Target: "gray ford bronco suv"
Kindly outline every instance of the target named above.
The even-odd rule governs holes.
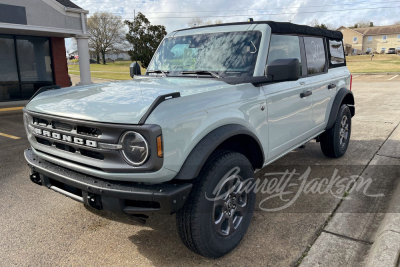
[[[30,180],[96,209],[108,211],[144,221],[150,215],[156,213],[176,214],[178,232],[184,244],[191,250],[206,257],[214,258],[221,257],[235,248],[246,233],[253,215],[256,198],[254,190],[242,190],[254,180],[254,172],[314,138],[318,141],[325,156],[335,158],[343,156],[348,148],[351,131],[351,118],[355,115],[354,99],[351,90],[351,75],[346,66],[341,32],[326,30],[287,23],[262,21],[215,25],[175,31],[167,35],[158,48],[145,74],[141,75],[137,65],[131,66],[131,74],[135,74],[134,80],[58,89],[41,88],[24,109],[24,123],[31,147],[25,151],[25,157],[31,170]]]

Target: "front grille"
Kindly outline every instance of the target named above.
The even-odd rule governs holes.
[[[30,116],[32,135],[28,136],[32,148],[45,156],[48,161],[75,169],[77,171],[89,173],[100,170],[109,173],[128,173],[154,171],[159,170],[162,166],[163,162],[163,158],[158,158],[156,153],[151,153],[151,151],[157,151],[156,142],[151,142],[162,134],[161,127],[154,125],[143,125],[117,124],[86,121],[38,113],[25,110],[25,113]],[[139,132],[147,139],[150,145],[150,159],[142,166],[138,167],[133,167],[126,162],[119,149],[103,149],[99,143],[110,144],[118,144],[120,138],[125,132],[130,130]],[[73,167],[66,162],[79,166]]]

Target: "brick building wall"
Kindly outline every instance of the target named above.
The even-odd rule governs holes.
[[[53,61],[53,69],[55,81],[53,82],[57,85],[59,85],[62,87],[69,87],[70,85],[69,81],[67,61],[66,57],[65,42],[64,38],[56,37],[51,37],[51,49]]]

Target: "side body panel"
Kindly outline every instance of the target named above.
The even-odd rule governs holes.
[[[270,159],[279,155],[303,140],[303,139],[309,135],[309,131],[313,128],[312,121],[312,96],[303,98],[300,97],[300,94],[308,90],[307,85],[303,85],[303,78],[297,81],[287,82],[282,82],[264,86],[264,90],[266,94],[267,100],[269,135],[269,148],[268,158]]]

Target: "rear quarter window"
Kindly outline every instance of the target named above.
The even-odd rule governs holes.
[[[329,40],[330,61],[330,63],[333,65],[345,64],[345,57],[344,53],[343,44],[341,41]]]

